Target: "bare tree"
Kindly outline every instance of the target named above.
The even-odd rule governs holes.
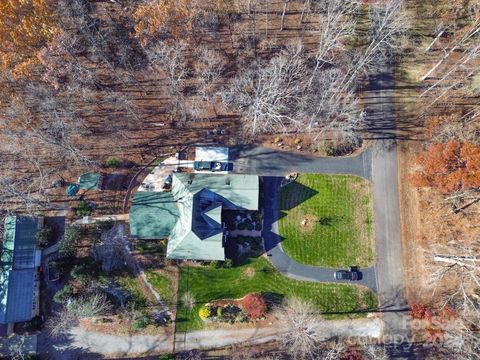
[[[163,42],[158,42],[154,45],[149,46],[145,49],[150,65],[155,66],[160,66],[164,71],[167,77],[172,94],[178,94],[182,85],[188,74],[187,65],[185,60],[184,53],[186,46],[186,42],[179,41],[170,45]]]
[[[313,304],[301,299],[300,298],[286,298],[279,309],[279,317],[285,331],[281,336],[281,340],[287,352],[295,359],[313,359],[317,348],[318,342],[316,338],[315,328],[320,325],[323,320],[320,314]]]
[[[348,1],[340,0],[325,0],[327,1],[315,2],[312,11],[320,14],[320,18],[317,30],[318,32],[318,44],[315,55],[316,65],[311,77],[316,75],[317,71],[321,69],[324,65],[333,63],[340,58],[339,53],[345,51],[345,43],[350,37],[354,35],[355,29],[355,16],[358,9],[359,3],[352,0]]]
[[[49,334],[53,337],[57,337],[66,334],[70,328],[77,325],[80,319],[95,316],[104,315],[111,310],[112,306],[103,293],[93,293],[93,294],[71,300],[57,315],[48,319],[46,323],[46,328]]]
[[[480,259],[478,255],[480,252],[480,242],[477,241],[471,244],[465,244],[455,241],[451,241],[445,246],[434,245],[432,248],[433,261],[431,265],[431,275],[429,284],[435,293],[440,293],[444,306],[448,305],[460,312],[465,320],[477,321],[480,317],[480,297],[476,289],[480,288]],[[450,284],[454,284],[454,288],[443,288],[442,286],[444,281],[449,281]]]
[[[284,131],[290,126],[298,123],[298,119],[293,115],[301,102],[304,88],[304,76],[306,69],[303,57],[303,50],[301,46],[294,46],[289,48],[273,59],[264,68],[260,63],[256,68],[247,70],[238,75],[229,89],[222,93],[223,104],[228,108],[232,107],[241,111],[248,131],[253,134],[278,130]]]

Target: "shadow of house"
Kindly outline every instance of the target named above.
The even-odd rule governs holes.
[[[280,210],[288,210],[292,209],[319,193],[315,190],[295,181],[293,181],[284,187],[280,197]]]
[[[264,213],[264,219],[262,235],[264,240],[264,245],[267,252],[277,246],[282,240],[281,236],[274,228],[274,224],[288,214],[284,210],[289,210],[301,204],[317,194],[317,191],[297,182],[293,182],[287,185],[290,189],[289,193],[294,196],[282,196],[281,187],[282,177],[262,177],[262,193],[263,197],[261,207]]]

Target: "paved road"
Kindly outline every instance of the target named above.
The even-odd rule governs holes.
[[[263,147],[258,147],[250,145],[242,145],[230,149],[229,157],[234,164],[233,167],[233,173],[239,173],[254,174],[262,176],[284,176],[290,172],[313,173],[325,173],[348,174],[361,176],[367,179],[371,179],[371,164],[372,150],[368,148],[358,156],[337,158],[317,157],[281,151]]]
[[[366,100],[367,126],[371,135],[375,139],[372,154],[372,175],[374,199],[375,224],[378,284],[380,305],[385,314],[384,319],[387,325],[387,334],[393,334],[397,336],[403,336],[407,335],[405,312],[407,306],[405,298],[404,279],[399,206],[396,136],[395,102],[392,90],[395,86],[395,80],[393,74],[393,69],[390,68],[371,78],[369,95]]]
[[[375,272],[374,267],[360,269],[362,276],[361,280],[353,282],[339,281],[334,278],[334,273],[336,269],[304,265],[297,262],[289,257],[283,250],[281,246],[278,226],[279,204],[280,185],[281,177],[263,177],[264,211],[265,216],[264,221],[264,227],[262,234],[269,259],[276,269],[286,276],[294,279],[307,281],[349,283],[366,286],[375,291],[377,291]]]

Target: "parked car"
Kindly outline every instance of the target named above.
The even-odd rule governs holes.
[[[194,169],[198,171],[206,170],[209,171],[228,171],[229,169],[229,165],[227,162],[207,161],[195,161],[194,164]]]
[[[334,273],[334,276],[336,280],[342,280],[355,281],[360,279],[360,275],[358,269],[354,267],[351,267],[347,270],[339,270]]]

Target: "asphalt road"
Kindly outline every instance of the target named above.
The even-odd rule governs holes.
[[[289,173],[293,172],[310,173],[324,173],[347,174],[362,176],[367,179],[371,179],[371,164],[372,150],[368,148],[358,156],[337,158],[308,156],[297,153],[293,153],[262,147],[258,147],[250,145],[242,145],[230,149],[229,156],[231,161],[233,161],[233,173],[254,174],[261,176],[284,176]]]
[[[405,311],[407,307],[405,296],[403,263],[399,206],[397,157],[396,142],[396,130],[395,101],[393,91],[395,87],[395,81],[392,68],[388,67],[370,80],[370,89],[366,100],[367,124],[371,137],[375,139],[372,151],[372,178],[373,184],[377,264],[376,262],[380,306],[384,314],[387,335],[404,336],[408,334],[406,323]]]

